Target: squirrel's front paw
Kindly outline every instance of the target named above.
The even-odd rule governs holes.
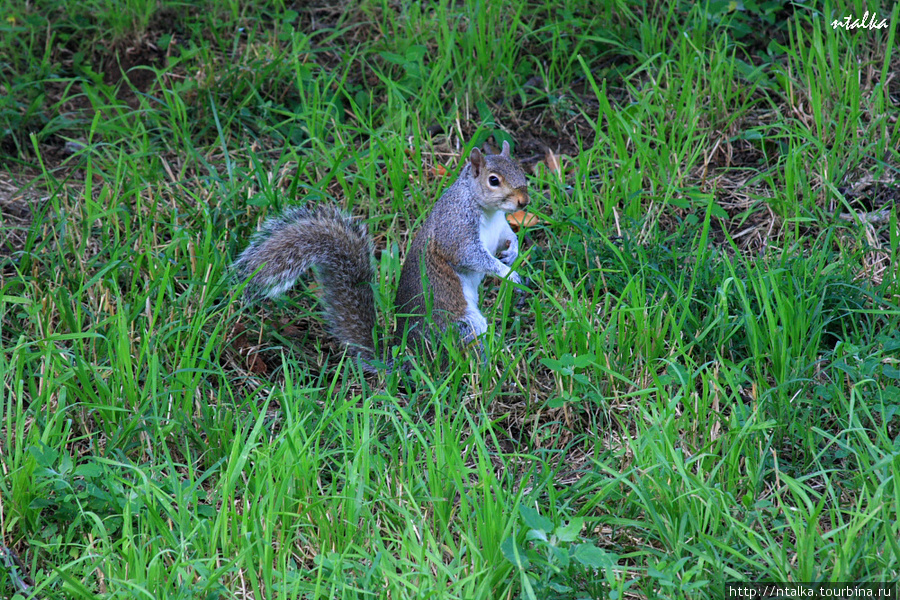
[[[507,243],[507,248],[503,250],[499,253],[499,260],[508,266],[512,264],[516,259],[518,255],[518,244],[513,245],[512,241]]]
[[[523,280],[519,274],[514,271],[510,271],[507,276],[508,280],[517,285],[524,285]]]

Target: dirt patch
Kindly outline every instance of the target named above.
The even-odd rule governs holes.
[[[40,200],[40,193],[25,189],[10,177],[8,173],[0,171],[0,261],[2,265],[0,272],[4,276],[11,275],[7,271],[11,266],[5,261],[15,253],[24,249],[26,240],[33,221],[33,215],[32,204]]]
[[[876,180],[870,176],[851,185],[838,188],[838,192],[842,195],[848,207],[858,214],[854,215],[868,222],[887,222],[886,217],[891,209],[900,203],[900,184],[892,179],[886,179]],[[841,218],[848,220],[853,220],[850,214],[842,213]],[[857,213],[866,213],[861,216]]]
[[[169,58],[180,53],[181,47],[173,18],[169,19],[171,27],[166,26],[166,19],[156,19],[162,27],[142,33],[130,40],[113,43],[111,47],[95,49],[89,68],[95,79],[113,90],[115,99],[133,109],[138,109],[142,94],[156,94],[160,88],[158,71],[166,72]],[[70,76],[43,82],[48,110],[43,118],[28,128],[36,133],[47,119],[55,118],[59,115],[76,124],[91,121],[96,109],[86,90],[85,67],[76,67],[72,53],[62,48],[61,72]],[[52,134],[42,138],[40,145],[41,158],[48,169],[53,172],[64,167],[77,147],[66,139],[79,135],[64,127]],[[3,146],[7,154],[14,157],[17,153],[17,149],[8,138]],[[26,145],[23,150],[26,154],[30,151]],[[28,134],[22,134],[24,140]]]
[[[154,69],[164,67],[166,60],[166,55],[148,35],[124,47],[114,49],[112,53],[103,59],[101,65],[104,83],[113,86],[118,86],[117,97],[133,108],[138,105],[138,94],[149,92],[157,82],[157,76]]]
[[[161,50],[157,43],[165,33],[158,32],[144,34],[131,41],[119,43],[105,52],[97,55],[91,69],[102,76],[102,84],[116,88],[116,98],[134,108],[138,107],[138,95],[151,92],[157,82],[157,76],[154,69],[165,67],[168,51]],[[92,110],[90,99],[84,93],[84,88],[80,80],[70,87],[68,82],[52,83],[47,84],[48,95],[51,100],[58,103],[63,111],[90,115]],[[168,49],[174,48],[176,44],[170,43]]]

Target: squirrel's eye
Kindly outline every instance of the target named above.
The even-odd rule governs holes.
[[[500,181],[498,177],[495,175],[490,175],[488,179],[489,185],[493,186],[491,187],[496,187],[500,185]]]

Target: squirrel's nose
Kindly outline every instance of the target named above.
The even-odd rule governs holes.
[[[515,197],[517,206],[521,209],[526,207],[529,203],[530,199],[527,193],[524,189],[520,189],[515,191],[514,196]]]

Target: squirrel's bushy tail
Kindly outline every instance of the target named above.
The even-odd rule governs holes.
[[[332,335],[368,360],[373,357],[373,332],[376,318],[373,287],[374,271],[372,264],[373,244],[364,224],[355,222],[336,207],[324,206],[313,208],[291,208],[278,217],[268,219],[233,265],[237,275],[242,281],[253,275],[245,290],[247,300],[278,296],[291,288],[304,271],[313,266],[322,292],[321,298],[325,311],[325,320]]]

